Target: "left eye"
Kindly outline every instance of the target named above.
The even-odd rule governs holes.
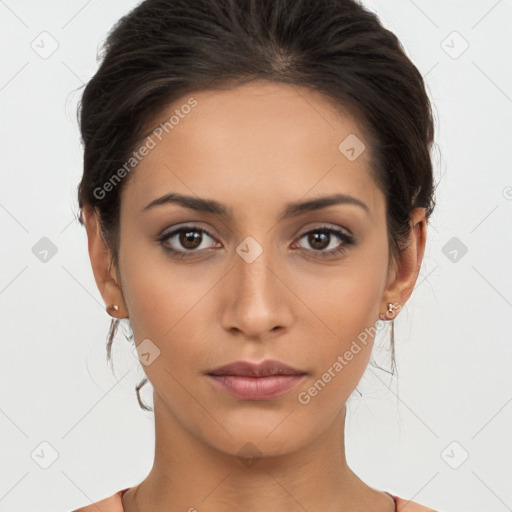
[[[314,247],[314,252],[319,252],[322,256],[340,253],[346,249],[346,246],[354,243],[353,237],[342,231],[337,229],[324,226],[320,228],[315,229],[303,234],[300,239],[307,237],[307,241],[310,246]],[[332,235],[342,241],[341,246],[339,243],[329,250],[324,250],[331,244],[329,243],[325,244],[332,241]]]

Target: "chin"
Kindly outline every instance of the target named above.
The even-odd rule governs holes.
[[[240,458],[243,463],[245,459],[254,459],[283,456],[294,452],[311,442],[316,436],[297,424],[283,422],[284,414],[272,421],[265,422],[260,420],[256,423],[242,422],[236,426],[232,423],[222,423],[231,436],[222,429],[221,437],[211,438],[211,429],[209,439],[202,439],[215,449],[226,454]]]

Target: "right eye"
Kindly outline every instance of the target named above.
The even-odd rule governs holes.
[[[210,238],[214,239],[208,232],[203,229],[196,226],[184,226],[173,230],[160,236],[158,240],[161,244],[173,257],[182,258],[193,254],[199,252],[198,248],[200,249],[205,235]],[[168,242],[174,240],[174,248]],[[178,243],[181,247],[177,247]]]

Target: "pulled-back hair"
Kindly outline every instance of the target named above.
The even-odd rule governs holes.
[[[434,133],[432,112],[422,75],[408,57],[395,34],[383,27],[376,14],[351,0],[146,0],[118,21],[109,33],[103,48],[100,67],[85,87],[78,110],[79,121],[84,149],[83,176],[78,188],[79,220],[83,225],[82,208],[88,206],[97,209],[102,233],[112,255],[111,262],[117,269],[121,191],[130,176],[123,179],[107,194],[97,193],[126,162],[157,116],[171,103],[196,91],[233,86],[260,79],[307,87],[321,92],[343,111],[351,114],[363,126],[371,157],[370,172],[385,195],[389,252],[395,258],[408,239],[410,214],[414,207],[425,207],[427,221],[434,208],[434,188],[431,155]],[[107,359],[111,361],[111,347],[119,322],[116,318],[111,324],[107,346]],[[144,379],[135,389],[140,407],[149,410],[140,400],[139,390],[148,380]],[[391,345],[394,365],[394,341],[392,328]]]

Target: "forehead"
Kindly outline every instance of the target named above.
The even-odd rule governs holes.
[[[371,210],[380,210],[383,197],[369,171],[370,159],[369,143],[357,120],[322,94],[307,88],[278,83],[259,81],[228,89],[200,91],[174,102],[161,112],[152,123],[153,133],[149,135],[152,147],[137,165],[123,193],[123,203],[129,203],[130,209],[139,211],[152,199],[171,191],[212,198],[237,208],[252,201],[259,205],[278,205],[304,197],[310,198],[328,193],[344,193],[356,196],[367,204]]]

